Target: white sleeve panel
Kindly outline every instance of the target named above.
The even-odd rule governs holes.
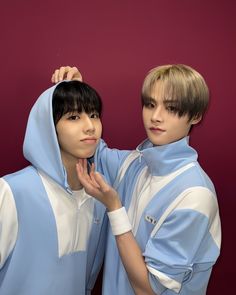
[[[219,212],[217,199],[215,195],[208,189],[204,187],[194,187],[185,191],[186,195],[186,196],[182,201],[177,207],[176,209],[182,210],[185,209],[189,209],[194,210],[206,216],[209,220],[209,231],[211,234],[213,239],[218,247],[219,249],[221,245],[221,228]]]
[[[169,214],[175,210],[182,209],[193,210],[202,214],[206,216],[209,220],[210,232],[218,247],[220,248],[221,240],[220,220],[217,200],[216,196],[208,189],[204,187],[191,187],[178,196],[170,205],[166,210],[153,230],[151,236],[154,236],[162,225],[165,220]]]
[[[147,270],[148,268],[149,272],[153,274],[157,279],[164,287],[172,290],[178,294],[181,288],[181,283],[169,277],[163,273],[147,265]]]
[[[194,268],[198,268],[203,274],[209,270],[215,262],[219,254],[221,236],[220,223],[217,200],[214,194],[206,188],[199,187],[195,187],[186,190],[167,208],[153,230],[152,234],[145,250],[144,254],[148,269],[163,286],[176,292],[180,290],[182,282],[186,282],[191,279]]]
[[[0,177],[0,269],[1,269],[12,250],[15,244],[17,236],[18,226],[17,216],[17,212],[14,199],[10,188],[6,181]]]

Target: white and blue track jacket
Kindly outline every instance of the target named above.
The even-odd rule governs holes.
[[[24,156],[32,164],[21,171],[0,178],[0,295],[85,295],[90,293],[102,263],[105,245],[106,231],[105,207],[82,191],[72,192],[67,182],[66,172],[62,162],[52,115],[52,96],[55,86],[43,93],[32,108],[29,118],[24,143]]]
[[[105,175],[109,183],[117,189],[122,199],[122,202],[126,209],[133,228],[133,233],[143,253],[149,275],[151,285],[155,293],[168,295],[172,294],[191,295],[201,295],[205,294],[212,267],[216,261],[220,251],[221,235],[220,221],[217,200],[213,184],[197,162],[197,152],[188,145],[188,137],[176,142],[162,146],[154,146],[147,140],[140,145],[135,151],[131,152],[108,149],[102,140],[95,156],[96,164],[101,173]],[[130,295],[134,293],[122,264],[113,235],[109,229],[104,272],[103,295]]]

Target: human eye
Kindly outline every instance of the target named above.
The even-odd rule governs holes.
[[[97,119],[99,119],[100,118],[99,113],[95,112],[94,112],[90,114],[90,118]]]
[[[178,113],[178,108],[176,106],[172,105],[168,105],[167,104],[166,109],[169,113],[176,114]]]
[[[75,114],[71,113],[73,114],[68,114],[67,119],[71,121],[74,121],[80,119],[80,115],[76,113],[77,114]]]
[[[155,108],[155,104],[151,102],[149,103],[148,103],[146,107],[151,109]]]
[[[151,109],[155,108],[155,103],[154,102],[150,100],[146,100],[144,103],[144,106],[149,109]]]
[[[166,109],[170,112],[175,112],[176,111],[176,107],[172,106],[167,106]]]

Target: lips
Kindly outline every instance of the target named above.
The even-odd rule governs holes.
[[[160,128],[154,127],[152,127],[148,129],[152,130],[150,131],[157,132],[163,132],[166,131]]]
[[[80,141],[88,144],[93,144],[97,142],[97,139],[93,137],[87,137],[89,138],[85,138]]]

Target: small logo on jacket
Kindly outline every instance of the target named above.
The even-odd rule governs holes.
[[[154,217],[147,215],[145,216],[145,220],[154,225],[156,225],[157,221]]]

